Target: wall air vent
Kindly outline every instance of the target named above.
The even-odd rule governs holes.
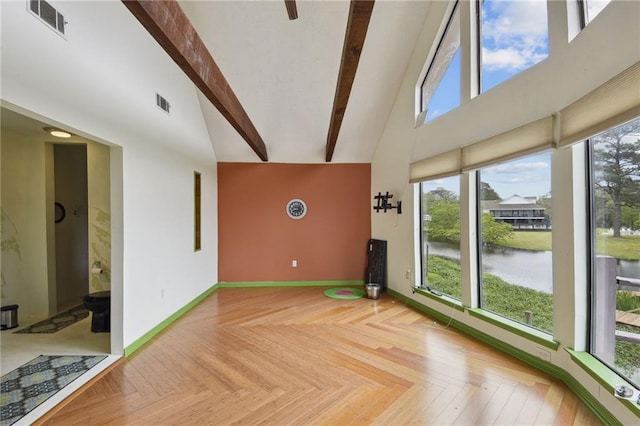
[[[58,10],[45,0],[28,0],[30,11],[40,18],[43,22],[47,24],[60,34],[64,35],[66,22],[63,15]]]
[[[161,108],[163,110],[168,113],[170,112],[170,104],[165,98],[160,95],[156,93],[156,100],[157,106]]]

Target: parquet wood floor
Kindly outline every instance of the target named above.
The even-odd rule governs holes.
[[[562,382],[427,317],[386,294],[376,301],[367,299],[339,300],[324,297],[321,288],[256,288],[220,289],[86,389],[82,393],[47,420],[46,424],[75,425],[111,424],[116,425],[357,425],[361,424],[394,425],[488,424],[593,425],[600,424],[593,414]]]

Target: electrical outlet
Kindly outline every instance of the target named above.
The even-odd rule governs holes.
[[[540,348],[537,347],[535,350],[535,355],[539,358],[548,362],[550,362],[551,356],[550,352],[544,349]]]
[[[406,279],[411,279],[411,270],[407,270],[405,276]]]
[[[297,268],[298,265],[297,260],[292,260],[292,266],[293,268]]]

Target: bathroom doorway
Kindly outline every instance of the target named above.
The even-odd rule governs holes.
[[[56,285],[56,308],[59,312],[82,304],[82,297],[89,292],[88,218],[87,152],[87,146],[83,144],[57,144],[53,145],[54,169],[55,213],[55,255]]]

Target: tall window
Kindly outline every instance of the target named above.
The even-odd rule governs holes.
[[[525,0],[521,1],[507,0],[481,0],[481,20],[480,24],[481,38],[481,92],[485,92],[498,84],[543,60],[548,56],[548,33],[546,0]]]
[[[636,385],[640,387],[640,118],[631,122],[606,131],[592,138],[589,143],[591,151],[591,183],[592,215],[591,226],[593,275],[592,280],[592,302],[591,353]]]
[[[421,89],[421,105],[422,111],[427,111],[426,121],[429,121],[455,108],[460,105],[460,88],[461,84],[460,63],[460,29],[459,4],[456,3],[444,34],[438,45],[436,53],[430,65]]]
[[[552,218],[550,184],[550,153],[544,153],[504,163],[484,169],[479,172],[480,189],[479,218],[481,233],[481,248],[482,272],[480,293],[482,308],[513,320],[547,332],[552,333],[553,305],[552,260],[551,247]]]
[[[442,293],[461,300],[460,246],[460,202],[459,198],[460,178],[456,176],[421,183],[422,195],[422,263],[423,277],[422,286],[427,288],[437,293]]]

